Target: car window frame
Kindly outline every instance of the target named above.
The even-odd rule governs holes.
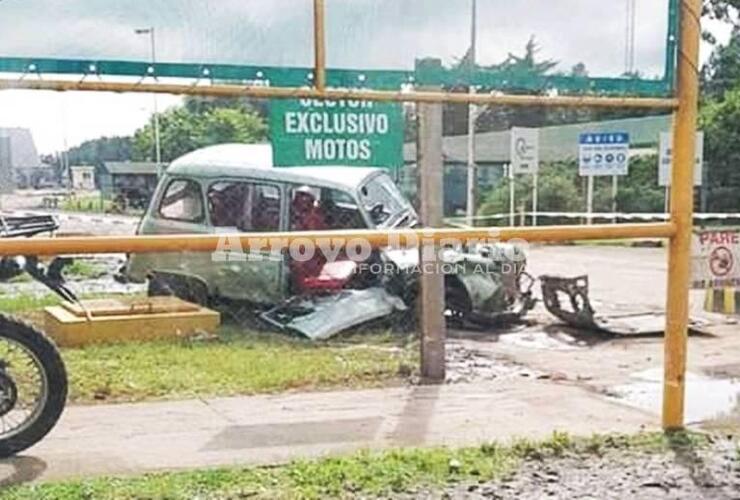
[[[203,225],[205,223],[206,201],[204,197],[203,190],[201,182],[193,178],[189,177],[178,176],[168,179],[166,184],[158,201],[155,212],[157,218],[164,221],[170,221],[193,224],[199,224]],[[168,192],[172,184],[179,181],[185,181],[196,185],[198,189],[198,193],[200,201],[201,210],[200,216],[196,219],[187,219],[165,216],[162,212],[162,207]]]
[[[205,200],[206,222],[210,227],[220,231],[226,228],[233,228],[239,230],[234,226],[217,226],[213,224],[210,208],[208,201],[208,193],[215,184],[224,183],[235,183],[258,184],[269,186],[277,189],[280,197],[279,201],[280,205],[279,220],[278,229],[268,232],[279,232],[284,231],[285,225],[284,216],[284,212],[286,204],[286,192],[284,188],[284,184],[273,180],[267,179],[248,177],[222,177],[210,180],[203,191]]]
[[[358,197],[359,191],[353,188],[344,189],[319,183],[303,183],[291,181],[285,184],[286,190],[287,212],[287,227],[290,231],[292,215],[292,203],[293,191],[298,188],[305,186],[312,188],[317,188],[321,190],[327,189],[337,191],[348,195],[354,202],[357,206],[358,213],[363,221],[365,227],[359,229],[361,230],[375,228],[370,224],[367,216],[361,205],[360,198]]]

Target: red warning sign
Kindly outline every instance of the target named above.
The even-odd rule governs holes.
[[[728,275],[732,270],[734,262],[734,258],[732,253],[727,247],[717,247],[712,252],[709,259],[710,270],[714,276],[720,278]]]
[[[712,231],[700,231],[695,233],[692,246],[692,288],[704,289],[709,288],[740,287],[740,231],[714,230]]]

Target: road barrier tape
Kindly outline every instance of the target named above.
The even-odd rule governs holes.
[[[706,290],[704,308],[706,312],[726,314],[737,314],[740,310],[740,290],[733,288],[710,288]]]
[[[516,218],[537,216],[539,218],[545,218],[602,219],[612,220],[616,219],[631,220],[670,220],[670,214],[666,213],[605,213],[601,212],[597,213],[579,212],[518,212],[514,214]],[[511,214],[476,215],[472,217],[462,216],[449,217],[444,220],[449,223],[464,223],[471,220],[475,221],[496,220],[509,219]],[[695,220],[721,220],[736,219],[740,220],[740,213],[694,213],[693,215]]]

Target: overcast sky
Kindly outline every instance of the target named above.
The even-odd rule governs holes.
[[[312,0],[0,0],[0,56],[43,56],[48,57],[147,60],[149,56],[148,38],[132,33],[135,28],[156,26],[157,56],[159,61],[231,63],[310,66],[312,62]],[[585,63],[592,76],[616,76],[624,70],[626,0],[479,0],[478,29],[478,60],[485,65],[500,62],[510,52],[520,53],[529,36],[535,35],[542,48],[540,57],[561,61],[558,69],[567,70],[579,61]],[[470,0],[327,0],[328,22],[328,64],[333,67],[368,68],[413,68],[415,57],[436,56],[448,62],[464,54],[469,44]],[[152,109],[153,96],[0,91],[0,126],[30,127],[41,152],[52,152],[63,148],[65,140],[70,146],[96,136],[128,134],[145,122]],[[649,77],[662,75],[668,0],[638,0],[636,34],[636,68]],[[159,96],[160,109],[179,103],[177,97]],[[711,26],[722,40],[730,30]]]

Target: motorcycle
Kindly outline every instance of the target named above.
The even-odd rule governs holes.
[[[68,388],[68,379],[64,363],[56,346],[42,331],[20,320],[0,313],[0,458],[12,456],[34,445],[48,434],[58,421],[65,407]],[[62,270],[72,259],[56,258],[45,269],[35,256],[27,257],[3,257],[0,261],[0,282],[26,272],[66,300],[77,301],[75,295],[64,286]],[[58,228],[58,222],[53,216],[31,216],[27,217],[0,217],[0,237],[27,237],[44,232],[52,232]]]
[[[9,457],[28,448],[39,441],[50,432],[60,417],[65,406],[67,391],[67,377],[65,367],[58,350],[52,341],[42,332],[28,324],[8,316],[0,315],[0,457]]]

